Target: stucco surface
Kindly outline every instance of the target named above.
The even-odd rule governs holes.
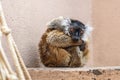
[[[93,55],[94,66],[120,66],[120,4],[119,6],[120,0],[93,0],[92,3],[92,22],[95,29],[94,28],[93,35],[93,42],[94,48],[93,46],[94,53]]]
[[[65,16],[81,20],[83,22],[86,24],[88,23],[92,23],[93,28],[94,28],[92,36],[91,43],[93,45],[90,45],[91,49],[91,58],[87,66],[118,66],[120,65],[119,61],[120,61],[120,35],[119,37],[120,31],[120,4],[119,6],[120,0],[2,0],[2,3],[5,15],[8,25],[12,30],[12,33],[18,47],[24,60],[25,64],[29,67],[38,67],[42,65],[39,65],[38,45],[41,36],[43,32],[44,32],[46,28],[45,24],[50,20],[56,17],[61,16]],[[8,48],[6,45],[6,41],[4,44],[7,53],[8,52],[9,54]],[[12,56],[8,55],[9,59]]]

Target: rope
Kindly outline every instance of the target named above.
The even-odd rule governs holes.
[[[15,77],[19,77],[18,78],[18,80],[32,80],[23,61],[21,55],[20,57],[20,53],[18,49],[12,36],[10,28],[8,28],[7,23],[6,23],[2,8],[2,6],[0,3],[0,18],[1,28],[0,32],[2,36],[3,33],[7,38],[8,43],[11,53],[12,57],[14,61],[14,63],[16,70],[17,76],[14,74],[14,71],[12,71],[11,66],[10,66],[5,54],[5,53],[2,47],[1,42],[1,37],[0,40],[0,80],[2,79],[3,80],[7,80],[5,79],[10,80],[16,80],[17,78]],[[11,78],[12,77],[8,74],[11,74],[13,76],[15,76]]]
[[[0,71],[1,77],[0,75],[0,80],[7,80],[5,79],[12,80],[17,80],[17,77],[13,70],[12,70],[10,65],[7,59],[3,48],[2,47],[1,41],[2,35],[1,30],[0,33]]]

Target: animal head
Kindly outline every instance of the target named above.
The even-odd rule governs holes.
[[[60,17],[56,18],[50,21],[47,25],[49,29],[51,29],[55,30],[53,29],[57,30],[62,31],[66,34],[71,37],[74,42],[76,42],[80,40],[81,38],[83,41],[87,41],[89,36],[90,36],[91,30],[92,32],[92,27],[88,26],[87,26],[78,20],[76,20],[64,17]]]
[[[84,24],[81,22],[80,21],[71,19],[71,23],[69,28],[69,32],[71,37],[74,42],[75,40],[75,42],[80,40],[82,37],[84,33],[86,28]]]

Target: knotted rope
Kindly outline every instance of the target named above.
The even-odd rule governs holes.
[[[32,80],[23,61],[20,55],[20,53],[18,49],[12,36],[10,28],[8,28],[3,12],[1,2],[0,0],[0,80]],[[1,41],[2,37],[2,35],[5,35],[7,37],[8,45],[10,49],[12,57],[14,61],[14,65],[16,69],[16,75],[15,73],[11,68],[11,67],[8,61],[3,48],[2,47]]]

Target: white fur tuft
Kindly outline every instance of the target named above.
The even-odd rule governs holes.
[[[71,22],[72,21],[68,18],[64,18],[61,23],[62,26],[69,26]]]
[[[82,38],[82,40],[87,41],[88,41],[88,40],[91,35],[92,30],[93,32],[93,27],[89,26],[90,25],[85,25],[85,28],[86,26],[85,32]]]
[[[50,21],[46,24],[49,28],[55,28],[57,27],[52,25],[56,24],[58,28],[59,25],[59,27],[64,26],[69,26],[71,22],[70,18],[65,17],[61,16],[57,17],[59,18],[55,18]]]
[[[51,26],[57,22],[60,22],[65,18],[62,16],[57,17],[59,18],[55,18],[50,21],[46,24],[46,26],[51,27],[53,27]]]

